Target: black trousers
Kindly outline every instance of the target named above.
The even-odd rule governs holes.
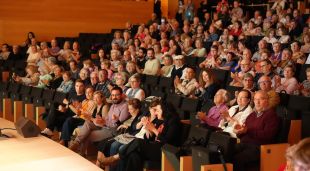
[[[85,120],[81,118],[68,117],[63,124],[61,134],[61,140],[68,141],[72,140],[71,139],[72,134],[75,128],[79,127],[77,126],[83,125]]]
[[[114,141],[115,143],[114,137],[112,138],[105,139],[99,142],[98,147],[97,147],[100,152],[105,153],[103,154],[107,157],[108,156],[110,156],[110,151],[111,145]]]
[[[233,157],[233,170],[240,171],[247,171],[249,167],[251,169],[259,167],[260,159],[260,145],[250,144],[242,143],[238,143],[240,144],[236,144],[235,153]]]
[[[74,116],[74,113],[69,109],[65,112],[61,112],[57,110],[55,106],[53,106],[50,110],[50,111],[47,117],[47,128],[48,128],[53,131],[55,127],[56,127],[58,131],[61,131],[62,129],[63,124],[68,117],[70,117]]]
[[[161,160],[161,148],[163,144],[159,142],[151,142],[141,139],[135,139],[124,148],[124,151],[120,151],[120,156],[121,160],[119,164],[122,165],[123,168],[119,170],[132,171],[142,171],[143,169],[143,165],[145,160],[152,161],[156,161],[160,162]]]

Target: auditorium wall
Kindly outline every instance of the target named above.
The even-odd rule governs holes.
[[[79,32],[102,33],[108,32],[113,28],[124,28],[127,21],[131,21],[133,23],[139,23],[146,22],[150,17],[153,10],[153,0],[143,1],[121,0],[0,0],[0,43],[21,44],[26,38],[27,33],[30,31],[34,32],[39,41],[49,41],[56,36],[73,37],[78,36]]]

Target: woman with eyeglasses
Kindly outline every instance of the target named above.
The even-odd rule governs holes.
[[[253,110],[250,104],[251,104],[251,92],[245,89],[244,89],[240,91],[237,97],[237,105],[231,107],[230,109],[226,110],[222,110],[221,113],[222,119],[219,124],[219,128],[222,128],[223,132],[225,132],[229,133],[232,137],[236,137],[236,135],[233,131],[235,125],[240,124],[238,125],[243,125],[248,115],[251,114]]]

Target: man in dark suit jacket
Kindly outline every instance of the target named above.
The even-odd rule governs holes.
[[[178,55],[173,57],[174,61],[174,63],[175,63],[173,68],[171,72],[171,78],[175,79],[176,75],[177,76],[180,78],[182,77],[183,71],[187,66],[185,64],[185,60],[183,55]]]

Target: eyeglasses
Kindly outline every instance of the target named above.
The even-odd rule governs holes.
[[[251,79],[244,79],[244,81],[250,82],[254,81]]]
[[[264,83],[270,83],[272,81],[262,81],[258,82],[259,84]]]
[[[238,97],[238,99],[248,99],[248,97]]]
[[[251,64],[249,64],[241,64],[241,66],[247,66]]]
[[[261,65],[261,67],[264,67],[268,65],[266,63],[265,65]]]

